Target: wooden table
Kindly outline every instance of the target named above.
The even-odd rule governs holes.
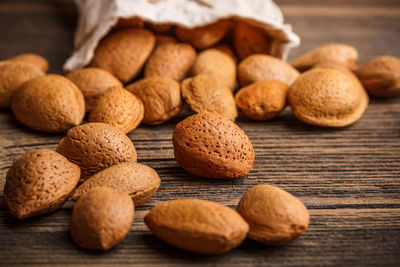
[[[257,265],[329,265],[348,266],[361,265],[400,266],[400,98],[385,100],[372,99],[370,105],[361,120],[349,127],[341,129],[316,128],[302,123],[291,114],[289,107],[282,115],[272,121],[255,123],[241,117],[238,123],[252,140],[256,153],[254,168],[246,178],[236,181],[220,181],[198,178],[183,171],[174,160],[171,136],[174,125],[185,116],[183,115],[161,126],[141,126],[129,135],[137,148],[139,161],[156,169],[163,181],[155,196],[145,205],[136,209],[135,222],[125,240],[111,251],[103,253],[84,251],[75,246],[69,235],[69,220],[73,203],[70,199],[62,209],[52,214],[19,222],[12,219],[0,198],[0,265],[44,264],[73,265],[94,264],[115,265],[119,264],[156,265]],[[154,206],[165,201],[181,198],[194,197],[216,201],[234,208],[242,194],[250,187],[262,183],[268,183],[282,187],[300,198],[305,202],[311,213],[311,224],[305,235],[287,246],[274,248],[264,246],[248,239],[238,248],[224,255],[208,257],[188,253],[174,248],[157,239],[143,223],[143,217]],[[356,46],[361,54],[359,64],[384,53],[400,57],[400,2],[396,0],[360,0],[352,1],[340,0],[316,1],[279,0],[287,21],[293,25],[294,29],[302,38],[302,46],[291,53],[291,59],[316,46],[329,42],[343,42]],[[50,60],[52,72],[60,73],[62,64],[72,51],[72,40],[77,18],[76,9],[71,1],[57,1],[1,0],[0,5],[0,60],[27,51],[39,53]],[[42,148],[54,149],[63,135],[48,134],[32,131],[15,121],[10,113],[2,111],[0,115],[0,189],[3,185],[6,173],[13,162],[26,151]]]

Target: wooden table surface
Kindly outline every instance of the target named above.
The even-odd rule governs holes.
[[[137,149],[139,162],[154,167],[162,179],[161,187],[150,201],[136,209],[135,222],[125,240],[109,252],[90,252],[76,248],[69,235],[69,220],[73,203],[69,199],[61,210],[49,215],[30,219],[20,222],[11,218],[0,196],[0,265],[44,264],[73,265],[94,264],[115,265],[119,264],[156,265],[261,265],[323,265],[350,266],[359,265],[400,266],[400,98],[385,100],[372,99],[364,116],[354,125],[341,129],[318,128],[301,123],[293,116],[288,108],[279,117],[268,122],[251,122],[241,117],[238,123],[249,136],[254,146],[256,154],[254,168],[246,178],[235,181],[221,181],[198,178],[183,171],[174,160],[171,138],[174,125],[186,115],[184,114],[163,125],[151,127],[141,126],[129,134]],[[261,183],[268,183],[282,187],[303,200],[310,211],[311,219],[309,228],[302,237],[286,246],[273,248],[248,240],[231,252],[218,256],[200,256],[176,249],[157,239],[143,223],[143,217],[155,205],[173,199],[194,197],[216,201],[234,208],[243,193],[252,186]],[[400,2],[396,0],[375,1],[371,0],[348,1],[344,0],[316,1],[278,0],[286,19],[302,39],[302,45],[291,53],[291,59],[316,46],[329,42],[344,42],[355,46],[360,51],[360,64],[378,55],[389,54],[400,57]],[[72,51],[72,40],[77,18],[77,11],[72,1],[57,1],[1,0],[0,5],[0,60],[24,52],[35,52],[47,57],[51,64],[51,72],[61,73],[63,63]],[[48,134],[32,131],[15,121],[10,113],[2,111],[0,115],[0,188],[3,188],[6,173],[13,162],[25,152],[41,148],[54,149],[63,135]]]

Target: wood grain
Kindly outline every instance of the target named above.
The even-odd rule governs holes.
[[[256,266],[269,265],[300,266],[308,265],[359,266],[400,266],[400,98],[386,100],[372,100],[362,119],[352,126],[341,129],[318,128],[304,124],[295,119],[288,108],[281,115],[269,122],[250,122],[241,116],[238,123],[250,137],[256,152],[254,168],[246,178],[235,181],[224,181],[204,179],[190,175],[181,169],[174,160],[171,136],[175,124],[189,114],[187,110],[166,124],[152,127],[142,125],[129,135],[137,148],[139,161],[156,169],[162,179],[161,187],[150,201],[137,209],[134,223],[127,238],[115,248],[107,253],[87,252],[76,247],[69,236],[69,219],[73,205],[73,200],[68,200],[62,209],[52,214],[19,222],[12,219],[5,207],[0,193],[0,265],[4,266],[29,264],[82,265],[105,265],[112,266],[120,264],[153,265]],[[200,256],[178,250],[163,243],[150,233],[143,222],[144,215],[154,206],[164,201],[180,198],[195,197],[216,201],[234,208],[243,193],[250,187],[260,183],[270,183],[286,189],[303,200],[311,212],[311,224],[305,235],[287,246],[276,248],[266,247],[248,239],[238,248],[224,255],[209,257]],[[343,42],[356,46],[360,53],[360,64],[383,53],[400,57],[400,2],[395,0],[374,1],[370,0],[331,0],[327,1],[307,0],[301,2],[292,0],[279,0],[286,19],[302,39],[302,45],[291,53],[291,59],[316,46],[329,42]],[[72,41],[76,20],[76,9],[71,1],[37,0],[3,0],[0,4],[0,60],[26,51],[38,53],[50,59],[52,72],[62,73],[62,64],[72,51]],[[2,188],[7,170],[16,159],[27,151],[40,148],[54,149],[63,135],[46,134],[32,131],[15,121],[10,113],[2,111],[0,115],[0,188]]]

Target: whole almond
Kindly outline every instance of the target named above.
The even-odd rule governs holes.
[[[358,51],[353,47],[349,45],[337,43],[330,43],[316,48],[302,55],[293,61],[292,64],[294,67],[300,71],[305,71],[311,68],[315,65],[322,62],[327,61],[333,61],[337,63],[346,67],[351,70],[355,70],[357,68],[356,63],[358,56]]]
[[[96,100],[98,96],[102,94],[109,88],[115,86],[122,86],[122,83],[115,77],[107,71],[99,68],[85,68],[78,70],[74,71],[67,74],[66,77],[70,80],[80,89],[84,96],[85,100],[86,108],[86,112],[90,111]]]
[[[223,38],[228,31],[232,26],[232,22],[227,20],[220,20],[220,21],[205,26],[192,29],[185,28],[177,26],[175,29],[175,34],[178,39],[182,42],[190,43],[192,45],[196,48],[201,49],[205,49],[210,47],[215,44]]]
[[[244,194],[239,203],[237,209],[250,226],[250,230],[248,236],[253,239],[268,245],[281,245],[286,244],[302,235],[308,227],[309,221],[309,214],[307,209],[301,201],[286,191],[274,186],[264,184],[260,184],[252,187]]]
[[[225,43],[221,43],[213,47],[213,48],[223,52],[230,56],[234,61],[236,63],[238,60],[233,50],[230,45]]]
[[[21,156],[11,167],[7,174],[4,190],[4,196],[5,202],[10,212],[15,218],[24,219],[31,217],[50,213],[61,207],[78,183],[80,174],[80,170],[78,166],[70,162],[64,157],[57,152],[45,149],[41,149],[28,152]]]
[[[13,61],[11,60],[1,61],[0,68],[0,109],[9,109],[11,106],[12,98],[15,93],[19,88],[21,86],[28,81],[34,78],[44,75],[43,71],[35,65],[22,61],[17,60]]]
[[[75,205],[72,212],[70,229],[71,235],[75,243],[82,248],[94,250],[108,250],[123,240],[128,233],[133,222],[134,216],[134,204],[129,195],[125,192],[117,191],[107,187],[99,187],[82,196]]]
[[[156,24],[147,22],[146,25],[151,31],[157,34],[170,34],[173,28],[174,27],[170,24]]]
[[[222,83],[206,75],[199,75],[185,79],[182,83],[182,95],[186,102],[194,112],[199,113],[203,113],[208,112],[217,114],[225,117],[235,122],[238,113],[232,91]]]
[[[98,187],[109,187],[119,191],[127,192],[132,198],[137,207],[149,199],[156,191],[160,185],[161,180],[156,171],[148,166],[132,162],[130,163],[122,163],[108,168],[94,175],[76,189],[72,197],[73,200],[77,200],[88,192]]]
[[[193,115],[185,119],[176,125],[173,135],[174,155],[179,165],[188,172],[203,177],[222,179],[231,179],[243,177],[252,169],[252,165],[254,161],[254,150],[252,144],[247,136],[240,127],[225,117],[210,113]]]
[[[102,68],[110,72],[124,83],[130,81],[138,75],[142,67],[152,51],[155,44],[155,36],[149,31],[145,29],[135,28],[130,28],[126,29],[122,29],[112,33],[103,39],[96,48],[94,56],[92,60],[91,66]]]
[[[24,84],[14,95],[12,103],[12,108],[15,118],[25,125],[35,130],[47,132],[64,132],[70,128],[79,125],[83,120],[85,113],[85,106],[83,94],[71,81],[59,75],[53,74],[48,74],[31,80]]]
[[[193,76],[202,74],[213,78],[228,87],[232,91],[234,91],[236,82],[236,64],[234,60],[230,56],[223,52],[216,49],[209,49],[201,52],[196,59],[192,67],[191,73],[192,71]]]
[[[139,125],[143,118],[144,114],[144,107],[142,101],[138,97],[121,87],[118,86],[109,88],[105,93],[98,97],[89,115],[88,122],[101,122],[109,124],[115,127],[125,133],[127,133],[135,129]]]
[[[172,43],[177,43],[177,41],[174,37],[167,35],[156,35],[156,47],[160,46],[160,45]]]
[[[234,33],[233,42],[235,49],[236,53],[241,61],[242,60],[247,57],[253,54],[269,54],[270,50],[270,39],[264,29],[254,26],[242,21],[238,21],[235,28]]]
[[[119,18],[118,22],[117,23],[114,27],[114,29],[120,29],[129,28],[127,29],[134,28],[143,28],[145,24],[143,20],[141,18],[137,17],[133,17],[131,18]]]
[[[78,165],[81,170],[81,181],[84,181],[93,175],[111,166],[126,162],[136,162],[137,156],[135,148],[131,140],[121,131],[110,125],[102,123],[88,123],[70,129],[67,133],[67,136],[60,141],[56,151],[65,156],[70,161]]]
[[[319,69],[313,69],[303,73],[293,84],[290,88],[288,94],[289,103],[295,116],[299,119],[307,123],[314,125],[328,127],[342,127],[350,125],[359,119],[367,108],[369,99],[367,94],[358,79],[339,70],[324,68]]]
[[[238,91],[235,97],[236,104],[243,112],[248,118],[255,120],[267,120],[275,117],[286,107],[288,87],[285,83],[277,80],[263,80],[244,87]]]
[[[144,69],[144,77],[163,76],[171,78],[175,80],[180,81],[185,77],[196,58],[196,52],[191,45],[187,44],[179,43],[169,43],[157,47],[150,57]]]
[[[312,69],[319,69],[323,68],[334,69],[339,70],[346,74],[348,74],[354,76],[355,74],[349,69],[342,64],[334,61],[323,61],[313,66]]]
[[[129,85],[125,88],[140,98],[144,106],[144,114],[143,123],[151,125],[155,125],[163,123],[176,115],[180,112],[182,104],[180,85],[173,79],[166,77],[159,77],[156,76],[145,78]]]
[[[43,57],[39,55],[32,53],[23,53],[25,54],[20,54],[16,56],[10,58],[7,60],[21,61],[30,63],[34,65],[45,73],[47,72],[49,68],[49,64],[47,60]]]
[[[357,75],[364,86],[370,94],[376,97],[387,97],[396,95],[400,95],[400,58],[395,57],[391,56],[382,56],[375,58],[363,65],[356,71]]]
[[[240,245],[246,236],[249,226],[237,212],[230,208],[214,202],[196,199],[182,199],[166,202],[152,209],[144,218],[146,224],[157,237],[174,246],[184,250],[202,254],[219,254],[224,253]]]
[[[272,79],[279,80],[285,83],[290,86],[296,79],[300,73],[290,65],[283,61],[277,58],[270,56],[262,54],[255,54],[248,57],[241,62],[238,66],[238,76],[241,86],[245,86],[258,81],[268,79]]]

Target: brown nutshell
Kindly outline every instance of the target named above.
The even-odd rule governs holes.
[[[264,29],[254,26],[242,21],[238,21],[235,28],[234,33],[233,42],[235,49],[236,53],[241,61],[242,60],[247,57],[253,54],[269,54],[270,50],[270,39]]]
[[[249,229],[248,225],[238,213],[230,208],[214,202],[196,199],[182,199],[166,202],[152,209],[144,218],[146,224],[157,237],[174,246],[184,250],[202,254],[221,254],[233,249],[242,243]]]
[[[244,87],[238,91],[235,97],[236,104],[243,112],[248,118],[255,120],[267,120],[275,117],[286,107],[288,87],[285,83],[277,80],[263,80]]]
[[[65,132],[70,128],[79,125],[83,120],[85,112],[85,107],[84,98],[80,90],[69,80],[60,75],[52,74],[48,74],[31,80],[24,84],[15,94],[13,98],[12,107],[13,112],[16,119],[25,125],[35,130],[47,132]]]
[[[115,127],[125,133],[127,133],[135,129],[139,125],[143,118],[144,114],[144,107],[142,101],[138,97],[121,87],[118,86],[109,88],[103,95],[99,96],[92,109],[89,115],[88,122],[101,122],[109,124]]]
[[[148,166],[137,163],[132,162],[128,163],[122,163],[108,168],[96,174],[91,177],[76,189],[72,197],[73,200],[77,200],[84,195],[98,187],[109,187],[118,191],[123,191],[128,193],[132,198],[136,207],[147,201],[156,191],[160,185],[161,180],[156,171]]]
[[[274,246],[286,244],[302,235],[308,227],[309,221],[309,214],[307,209],[301,201],[286,191],[274,186],[262,184],[251,187],[242,197],[238,205],[237,210],[243,217],[250,226],[250,230],[248,234],[249,238],[256,240],[265,244]]]
[[[33,64],[34,65],[45,73],[49,70],[49,62],[43,57],[39,55],[32,53],[23,53],[25,54],[21,54],[8,59],[9,60],[17,61],[21,61]]]
[[[241,178],[251,171],[254,160],[254,151],[253,146],[248,137],[241,128],[227,118],[211,113],[193,115],[185,119],[176,125],[173,134],[174,155],[177,162],[180,166],[188,172],[203,177],[222,179],[230,179]]]
[[[90,111],[96,100],[98,96],[104,93],[108,88],[116,86],[121,86],[122,88],[122,83],[115,77],[107,71],[99,68],[85,68],[78,70],[74,71],[67,74],[66,77],[70,80],[80,89],[84,96],[86,108],[86,112]]]
[[[117,191],[113,189],[105,187],[99,187],[84,195],[78,200],[73,209],[71,219],[70,233],[75,243],[81,248],[93,250],[109,250],[123,240],[128,233],[133,222],[134,216],[134,204],[129,195],[125,192]]]
[[[144,69],[144,77],[163,76],[171,78],[175,80],[180,81],[185,77],[196,58],[196,52],[191,45],[187,44],[177,43],[169,43],[157,47],[150,57]]]
[[[223,84],[216,80],[206,75],[198,75],[191,78],[185,79],[182,83],[182,96],[191,109],[197,113],[203,113],[208,112],[217,114],[226,117],[234,122],[238,114],[233,94],[231,90]]]
[[[11,109],[12,97],[22,85],[28,81],[34,78],[44,75],[44,72],[39,68],[33,64],[22,61],[17,61],[8,60],[6,61],[2,61],[0,65],[0,109]]]
[[[60,208],[69,196],[78,183],[80,174],[80,170],[78,166],[70,162],[64,157],[57,152],[45,149],[42,149],[28,152],[21,156],[11,167],[7,174],[4,190],[4,196],[5,202],[11,214],[19,220],[50,213]]]
[[[95,53],[91,63],[91,66],[105,69],[111,73],[124,83],[130,81],[138,75],[142,67],[152,51],[155,44],[155,36],[149,31],[145,29],[135,28],[128,28],[119,30],[107,36],[100,42],[95,51]]]
[[[110,125],[102,123],[88,123],[73,128],[68,131],[66,137],[61,140],[57,147],[57,152],[65,156],[70,161],[78,165],[81,170],[81,181],[84,181],[93,175],[109,167],[125,162],[136,162],[137,156],[135,148],[131,140],[121,131]]]
[[[241,86],[245,86],[255,82],[267,79],[272,79],[279,80],[285,83],[290,86],[297,78],[301,74],[290,65],[283,61],[277,58],[270,56],[262,54],[255,54],[248,57],[241,62],[238,66],[238,75],[239,81]]]
[[[178,114],[181,109],[182,103],[180,85],[173,79],[166,77],[159,77],[155,76],[142,79],[127,86],[126,89],[128,90],[140,98],[144,106],[144,114],[143,123],[153,125],[161,124]]]

